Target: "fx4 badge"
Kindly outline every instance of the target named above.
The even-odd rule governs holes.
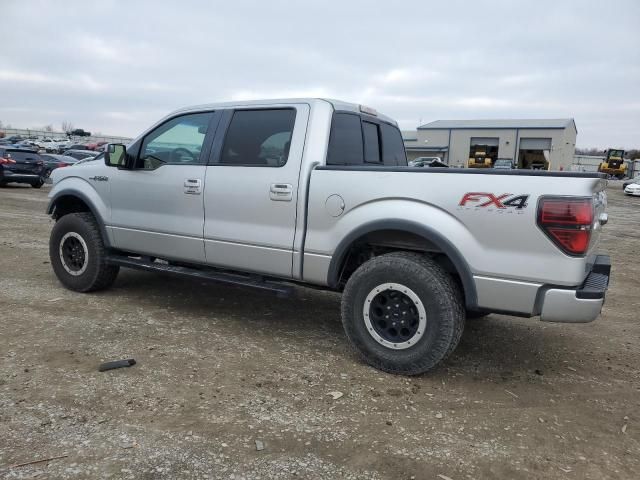
[[[478,192],[469,192],[464,194],[459,203],[459,207],[472,207],[476,208],[481,207],[485,207],[494,208],[502,210],[512,208],[519,211],[527,207],[527,201],[530,195],[513,195],[509,193],[498,195],[492,193]]]

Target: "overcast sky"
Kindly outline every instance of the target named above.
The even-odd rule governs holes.
[[[375,8],[377,2],[325,1],[283,2],[272,0],[263,2],[159,1],[51,1],[1,0],[0,8],[4,34],[0,48],[0,121],[15,127],[40,127],[51,123],[58,130],[63,119],[89,131],[132,137],[169,111],[186,105],[238,99],[322,96],[366,104],[397,119],[404,130],[438,119],[515,118],[546,118],[575,117],[578,129],[577,146],[640,147],[640,1],[439,1],[389,1]]]

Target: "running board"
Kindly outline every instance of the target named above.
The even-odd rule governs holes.
[[[247,287],[274,293],[281,298],[287,298],[294,292],[291,286],[278,283],[278,282],[265,280],[256,274],[254,276],[224,272],[213,269],[205,269],[201,270],[184,266],[172,265],[148,260],[123,256],[109,255],[106,260],[108,264],[129,268],[147,271],[184,276],[201,280],[214,282],[237,286]]]

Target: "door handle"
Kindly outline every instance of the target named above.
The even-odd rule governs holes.
[[[275,183],[270,185],[270,199],[274,201],[292,201],[292,196],[293,188],[291,184]]]
[[[197,195],[201,194],[201,187],[202,183],[200,179],[184,179],[184,194],[192,194]]]

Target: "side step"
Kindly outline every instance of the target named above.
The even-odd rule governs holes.
[[[173,265],[146,260],[145,257],[137,258],[115,255],[109,255],[105,261],[110,264],[128,268],[184,276],[194,278],[201,280],[251,288],[274,293],[281,298],[287,298],[293,293],[293,289],[290,285],[281,284],[275,281],[268,281],[257,275],[245,275],[225,272],[210,268],[198,269],[182,266]]]

